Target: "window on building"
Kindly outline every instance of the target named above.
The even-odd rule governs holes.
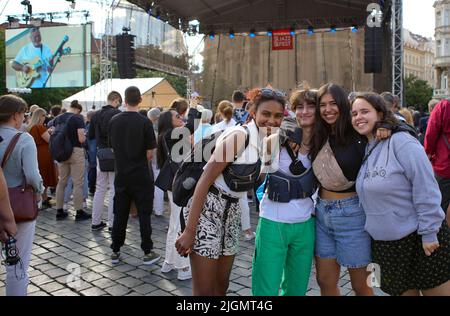
[[[436,27],[437,27],[441,26],[441,17],[442,19],[441,14],[441,13],[439,10],[436,14]]]
[[[444,26],[448,26],[450,24],[449,15],[449,10],[444,10],[444,19],[443,24]]]

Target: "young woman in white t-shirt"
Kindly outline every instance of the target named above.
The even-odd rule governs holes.
[[[259,89],[254,99],[256,110],[255,120],[246,125],[230,128],[219,137],[214,152],[197,184],[193,197],[185,210],[186,228],[176,242],[176,248],[181,255],[190,255],[193,281],[193,294],[204,296],[225,296],[227,291],[234,258],[238,251],[239,246],[241,211],[239,200],[246,196],[248,189],[252,188],[259,174],[261,163],[259,159],[261,155],[264,130],[270,131],[274,128],[279,127],[282,121],[285,104],[284,93],[270,89]],[[240,180],[246,178],[244,182]]]
[[[280,146],[272,156],[278,155],[278,165],[275,171],[267,176],[264,193],[260,206],[260,218],[257,229],[255,250],[252,269],[252,293],[256,296],[278,296],[280,287],[282,296],[304,296],[307,290],[314,252],[315,233],[314,204],[311,197],[316,189],[316,181],[311,166],[309,152],[315,119],[315,105],[317,98],[317,93],[313,90],[303,90],[294,92],[291,98],[292,107],[296,114],[296,120],[292,118],[285,118],[280,129],[280,135],[273,135],[269,138],[279,137]],[[298,151],[292,149],[290,145],[294,145]],[[298,129],[299,125],[302,134]]]
[[[212,133],[213,134],[219,131],[223,131],[229,128],[236,126],[236,121],[232,118],[233,114],[233,105],[231,102],[224,100],[219,103],[217,110],[222,119],[221,121],[213,126]],[[240,201],[241,205],[242,212],[241,219],[241,225],[245,240],[250,241],[255,238],[255,233],[251,230],[250,215],[250,210],[247,196]]]

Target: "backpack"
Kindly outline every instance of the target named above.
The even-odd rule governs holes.
[[[219,131],[214,133],[208,137],[203,139],[194,145],[193,149],[188,153],[177,171],[176,171],[172,185],[173,202],[180,207],[185,207],[190,199],[193,195],[197,184],[204,170],[203,169],[207,162],[204,156],[205,148],[207,148],[209,152],[213,152],[218,138],[224,131]],[[247,133],[244,150],[249,145],[249,132],[247,127],[243,126]],[[235,160],[242,154],[243,150],[241,153],[237,153],[234,160]],[[201,161],[199,161],[199,157],[201,157]]]
[[[67,127],[68,123],[73,116],[72,114],[68,119],[64,121],[55,119],[54,126],[55,128],[51,136],[50,135],[49,146],[50,152],[53,158],[58,162],[63,162],[69,160],[72,154],[73,150],[73,146],[69,138],[68,133],[68,129]]]

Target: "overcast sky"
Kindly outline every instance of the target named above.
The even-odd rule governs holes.
[[[404,2],[403,8],[404,12],[404,27],[408,29],[414,33],[422,35],[426,37],[434,37],[435,18],[435,14],[433,6],[435,0],[403,0]]]

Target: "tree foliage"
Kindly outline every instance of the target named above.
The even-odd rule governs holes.
[[[426,106],[433,95],[433,90],[426,81],[418,78],[415,76],[411,75],[404,79],[405,93],[405,99],[408,106],[416,106],[418,110]]]

